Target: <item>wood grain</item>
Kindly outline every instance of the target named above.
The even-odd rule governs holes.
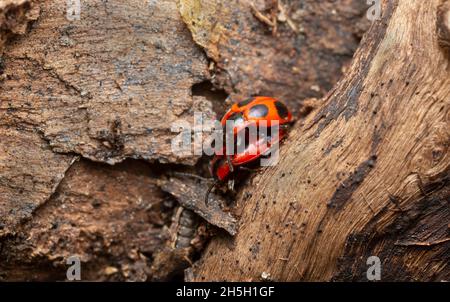
[[[449,278],[448,256],[450,249],[448,241],[432,247],[400,247],[394,242],[417,239],[438,240],[448,236],[449,199],[449,117],[450,85],[449,62],[438,42],[435,23],[440,0],[422,1],[383,1],[382,20],[375,22],[364,38],[351,67],[344,78],[328,95],[318,113],[303,124],[296,126],[281,151],[281,160],[277,166],[266,169],[261,175],[257,175],[244,191],[251,192],[252,196],[243,203],[243,196],[239,199],[240,227],[234,240],[218,238],[212,241],[202,258],[190,273],[188,280],[259,280],[262,273],[269,273],[274,280],[292,281],[299,280],[364,279],[367,256],[373,254],[381,259],[385,280],[444,280]]]

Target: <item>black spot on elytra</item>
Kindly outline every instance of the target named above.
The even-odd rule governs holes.
[[[288,117],[288,112],[289,114],[287,107],[282,103],[278,101],[276,101],[275,104],[275,106],[277,110],[280,117],[284,119]]]
[[[250,108],[249,113],[249,117],[257,118],[261,118],[267,116],[269,110],[267,106],[263,104],[259,104]]]
[[[253,101],[253,98],[249,98],[247,99],[237,103],[238,108],[239,107],[242,107],[247,105]]]

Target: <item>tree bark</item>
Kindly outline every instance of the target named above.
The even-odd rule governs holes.
[[[322,107],[303,123],[297,123],[282,148],[278,165],[266,169],[246,185],[237,200],[240,223],[236,237],[214,237],[201,259],[187,274],[186,279],[191,281],[214,280],[260,280],[261,276],[280,281],[309,280],[366,280],[367,258],[371,255],[381,259],[382,280],[407,280],[436,281],[449,279],[450,234],[449,123],[450,80],[449,58],[443,46],[448,45],[448,1],[391,0],[382,2],[382,20],[375,22],[363,40],[346,75],[325,99]]]
[[[66,280],[67,258],[77,254],[82,262],[82,280],[173,280],[179,278],[210,235],[215,236],[201,258],[186,274],[186,280],[366,280],[367,257],[378,256],[382,262],[382,280],[449,280],[449,136],[448,121],[449,85],[449,1],[392,0],[383,2],[383,19],[374,23],[355,56],[351,69],[347,67],[367,24],[365,1],[355,0],[254,1],[184,0],[83,1],[80,20],[66,19],[67,1],[0,0],[0,247],[0,280]],[[206,177],[206,158],[190,154],[174,154],[171,149],[171,125],[177,121],[192,121],[194,111],[202,111],[206,117],[220,116],[227,107],[226,96],[241,97],[258,94],[276,96],[284,101],[299,119],[281,150],[281,161],[238,187],[237,206],[230,211],[217,205],[213,193],[210,207],[203,206],[205,188],[198,179],[177,180],[173,172],[193,172]],[[186,218],[182,223],[183,206],[233,235],[229,235],[192,218],[197,238],[186,235]]]
[[[179,0],[81,1],[80,18],[67,18],[67,1],[8,0],[0,2],[0,174],[0,280],[66,280],[67,257],[78,254],[83,264],[82,280],[172,280],[182,274],[192,250],[174,252],[169,230],[176,229],[176,201],[204,216],[215,209],[218,215],[206,216],[212,224],[235,233],[236,220],[216,207],[194,208],[191,196],[200,195],[199,202],[203,202],[205,187],[193,187],[190,195],[180,183],[167,178],[175,170],[203,174],[207,157],[171,153],[170,142],[177,134],[170,131],[173,122],[183,120],[192,121],[193,111],[202,111],[206,117],[220,116],[228,105],[224,101],[228,94],[240,95],[267,94],[279,97],[295,112],[302,112],[305,98],[323,96],[337,81],[354,53],[367,20],[362,17],[366,5],[359,0],[295,1],[290,2],[260,1]],[[258,20],[250,6],[253,1],[260,12],[277,18],[277,30]],[[192,22],[191,17],[199,18],[206,22]],[[191,15],[192,8],[202,8]],[[198,45],[208,48],[204,53]]]

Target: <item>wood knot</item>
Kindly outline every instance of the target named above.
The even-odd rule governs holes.
[[[437,21],[436,23],[437,27],[437,31],[438,41],[440,46],[447,50],[450,50],[450,1],[448,0],[438,6],[437,15]]]

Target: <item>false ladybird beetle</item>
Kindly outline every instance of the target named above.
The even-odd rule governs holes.
[[[284,104],[275,98],[263,96],[256,96],[237,103],[233,104],[231,108],[226,112],[221,121],[222,125],[225,129],[227,121],[234,121],[234,133],[237,133],[241,129],[245,127],[252,122],[259,126],[259,121],[265,121],[267,127],[271,127],[274,121],[275,121],[283,128],[292,122],[292,114]]]
[[[292,122],[292,115],[285,105],[276,99],[269,97],[254,97],[238,103],[234,104],[221,120],[221,124],[225,129],[226,121],[230,120],[234,121],[234,153],[227,156],[225,146],[221,155],[216,154],[210,163],[209,170],[215,181],[209,188],[205,197],[205,202],[207,205],[209,195],[213,188],[219,183],[228,180],[230,176],[236,169],[256,160],[271,153],[271,151],[287,133],[287,128]],[[279,126],[279,134],[271,134],[270,132],[273,121],[277,121]],[[251,127],[256,127],[258,133],[257,137],[253,138],[248,134]],[[265,131],[261,131],[260,125],[263,120],[267,123],[261,126],[266,126]]]
[[[226,150],[225,146],[221,155],[215,155],[210,164],[210,174],[216,179],[220,181],[226,180],[235,167],[244,165],[270,153],[273,148],[285,135],[286,131],[281,129],[278,135],[272,135],[269,133],[265,135],[260,135],[254,138],[249,137],[248,132],[248,128],[243,128],[235,137],[234,144],[234,150],[241,150],[240,152],[236,152],[230,155],[226,155]],[[240,133],[246,140],[242,142],[239,138]],[[240,149],[240,144],[246,144]],[[226,160],[228,156],[229,160]]]

